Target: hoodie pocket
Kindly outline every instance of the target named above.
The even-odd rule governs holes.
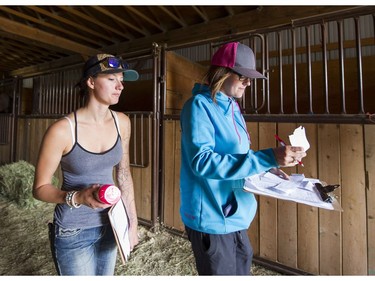
[[[238,204],[235,196],[234,193],[232,193],[229,198],[226,204],[223,205],[222,208],[223,213],[224,217],[229,217],[233,215],[236,212],[238,208]]]

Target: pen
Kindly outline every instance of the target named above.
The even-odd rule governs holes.
[[[275,137],[277,141],[279,141],[282,146],[286,146],[286,144],[279,136],[275,134]],[[303,167],[304,167],[304,165],[301,161],[297,160],[299,164]]]

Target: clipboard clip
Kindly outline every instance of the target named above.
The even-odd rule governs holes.
[[[340,186],[339,184],[329,185],[324,186],[320,183],[314,183],[314,185],[320,196],[322,200],[323,201],[327,203],[332,203],[333,201],[333,197],[328,193],[332,192]]]

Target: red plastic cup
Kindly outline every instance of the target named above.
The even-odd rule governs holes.
[[[104,184],[106,185],[101,185],[97,192],[97,200],[98,200],[103,203],[112,205],[118,202],[121,196],[121,193],[118,187],[114,185],[108,184]]]

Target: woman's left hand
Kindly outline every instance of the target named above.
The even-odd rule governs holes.
[[[129,229],[129,236],[130,246],[130,250],[133,251],[135,246],[139,243],[139,238],[137,226],[134,227],[130,226]]]
[[[283,179],[288,180],[289,180],[289,175],[287,174],[283,171],[277,168],[271,168],[269,171],[269,172],[274,174],[278,176]]]

